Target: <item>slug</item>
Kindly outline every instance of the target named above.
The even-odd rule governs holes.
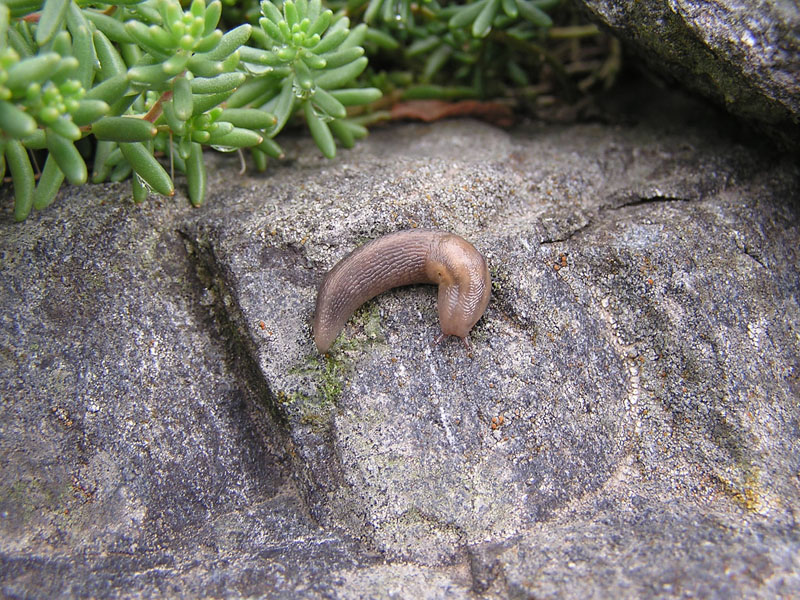
[[[474,246],[460,236],[443,231],[414,229],[395,232],[373,240],[355,250],[336,264],[325,276],[319,288],[313,325],[314,338],[319,353],[326,352],[356,309],[366,301],[391,288],[418,283],[438,284],[438,310],[442,333],[435,342],[451,335],[460,337],[469,349],[467,335],[484,312],[490,297],[491,281],[486,261]]]

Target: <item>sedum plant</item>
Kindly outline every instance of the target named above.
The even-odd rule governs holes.
[[[405,58],[413,70],[412,83],[404,85],[403,96],[407,98],[433,98],[450,99],[462,97],[485,98],[502,96],[511,88],[528,86],[538,78],[543,64],[549,63],[560,71],[560,61],[546,51],[543,44],[554,21],[548,13],[558,6],[560,0],[475,0],[462,3],[451,3],[434,0],[348,0],[345,5],[348,13],[360,16],[369,25],[391,33],[394,38],[403,40]]]
[[[16,219],[51,204],[64,180],[72,184],[132,179],[133,200],[140,202],[151,192],[173,195],[175,170],[185,174],[191,203],[201,205],[207,191],[203,150],[248,151],[259,170],[284,153],[275,139],[289,123],[305,123],[322,155],[334,157],[338,144],[348,148],[367,133],[363,124],[388,117],[382,108],[407,99],[502,98],[523,107],[528,99],[552,94],[551,79],[569,95],[614,78],[615,61],[598,61],[603,39],[582,54],[581,41],[599,39],[595,26],[550,27],[558,0],[324,0],[206,1],[202,0],[127,0],[117,5],[83,0],[0,0],[0,181],[7,175],[14,187]],[[594,65],[582,81],[573,81],[587,65]]]
[[[324,155],[330,158],[335,155],[334,134],[345,147],[352,147],[354,140],[366,135],[366,129],[347,118],[347,106],[370,103],[382,96],[377,88],[345,87],[363,72],[367,65],[362,45],[367,27],[361,24],[350,31],[348,17],[341,16],[335,19],[331,10],[323,10],[319,1],[285,0],[282,12],[271,2],[263,2],[261,6],[263,16],[259,19],[260,29],[252,33],[260,48],[242,48],[242,60],[249,71],[257,75],[238,89],[228,100],[228,107],[254,104],[275,115],[275,132],[280,131],[297,107],[301,108],[313,138]]]
[[[173,177],[155,156],[162,155],[172,168],[186,173],[190,202],[200,205],[205,197],[204,145],[225,151],[249,148],[259,168],[266,168],[267,156],[280,157],[283,151],[274,140],[295,112],[300,112],[324,156],[333,157],[336,151],[335,137],[347,148],[367,131],[347,117],[347,107],[374,101],[382,94],[375,88],[350,86],[367,65],[361,45],[365,27],[350,28],[348,18],[323,7],[320,0],[286,0],[280,8],[268,1],[262,2],[260,28],[245,23],[224,33],[218,27],[222,9],[220,1],[194,0],[185,10],[177,0],[134,0],[123,4],[81,3],[70,0],[7,0],[0,5],[0,177],[8,170],[14,187],[16,219],[24,220],[33,208],[42,209],[51,203],[64,180],[82,185],[90,178],[84,156],[91,149],[88,137],[95,143],[91,181],[120,181],[132,175],[134,200],[142,201],[150,190],[167,196],[174,193]],[[37,183],[34,171],[37,157],[45,157]]]

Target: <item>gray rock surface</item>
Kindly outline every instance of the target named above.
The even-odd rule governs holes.
[[[702,95],[759,128],[795,151],[800,150],[800,7],[797,2],[782,0],[725,0],[714,2],[695,0],[638,0],[634,2],[619,2],[612,0],[580,0],[592,17],[609,28],[628,47],[631,56],[643,61],[649,68],[665,77],[668,82],[677,82],[685,88]]]
[[[127,186],[73,188],[57,206],[16,228],[7,213],[2,224],[2,285],[0,409],[0,568],[3,597],[63,597],[271,595],[296,598],[293,592],[329,588],[331,571],[373,561],[350,537],[318,529],[286,474],[285,434],[258,405],[264,395],[226,346],[226,337],[209,312],[209,296],[199,284],[175,225],[191,215],[183,199],[135,206],[119,201]]]
[[[427,598],[788,597],[800,594],[800,438],[799,170],[789,159],[729,140],[710,114],[695,126],[701,107],[629,115],[623,125],[523,126],[510,133],[468,120],[385,128],[331,162],[318,157],[305,138],[287,144],[289,163],[239,178],[233,159],[216,158],[207,207],[191,211],[183,199],[152,199],[139,207],[120,200],[126,185],[69,189],[55,206],[17,226],[6,208],[1,225],[0,456],[0,568],[3,596],[153,597],[167,595],[238,597]],[[472,335],[471,354],[455,338],[433,347],[438,328],[433,287],[418,286],[390,291],[358,310],[326,358],[316,355],[309,326],[317,285],[325,270],[361,242],[392,230],[416,226],[448,229],[466,236],[486,255],[493,275],[493,299]]]

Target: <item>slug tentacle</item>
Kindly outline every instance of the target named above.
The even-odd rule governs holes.
[[[459,236],[442,231],[422,230],[407,230],[393,233],[371,241],[358,248],[335,265],[324,278],[318,292],[313,328],[317,348],[322,353],[327,351],[349,318],[360,305],[382,292],[395,287],[419,283],[439,284],[438,309],[443,336],[454,335],[465,341],[471,329],[484,312],[489,300],[491,281],[485,260],[471,244]]]

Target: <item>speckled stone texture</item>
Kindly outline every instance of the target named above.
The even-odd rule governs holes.
[[[780,144],[800,153],[800,4],[785,0],[725,0],[710,2],[702,0],[638,0],[634,2],[621,2],[614,0],[579,0],[590,16],[607,27],[624,42],[632,58],[641,61],[671,84],[675,82],[687,89],[704,96],[773,137]]]
[[[800,234],[800,170],[789,158],[725,137],[728,124],[693,104],[668,100],[677,111],[630,112],[619,124],[523,125],[510,133],[468,120],[382,128],[331,162],[318,157],[308,139],[287,142],[288,161],[264,174],[237,176],[235,160],[215,157],[207,207],[192,211],[181,198],[132,205],[121,199],[128,185],[67,189],[55,206],[16,226],[6,202],[0,236],[2,267],[0,353],[0,569],[3,596],[408,598],[768,598],[800,596],[800,407]],[[316,288],[324,272],[358,243],[409,226],[456,231],[486,255],[494,281],[489,309],[473,331],[471,354],[454,338],[432,346],[438,331],[435,288],[420,285],[389,291],[358,310],[326,358],[316,354],[310,328]]]

